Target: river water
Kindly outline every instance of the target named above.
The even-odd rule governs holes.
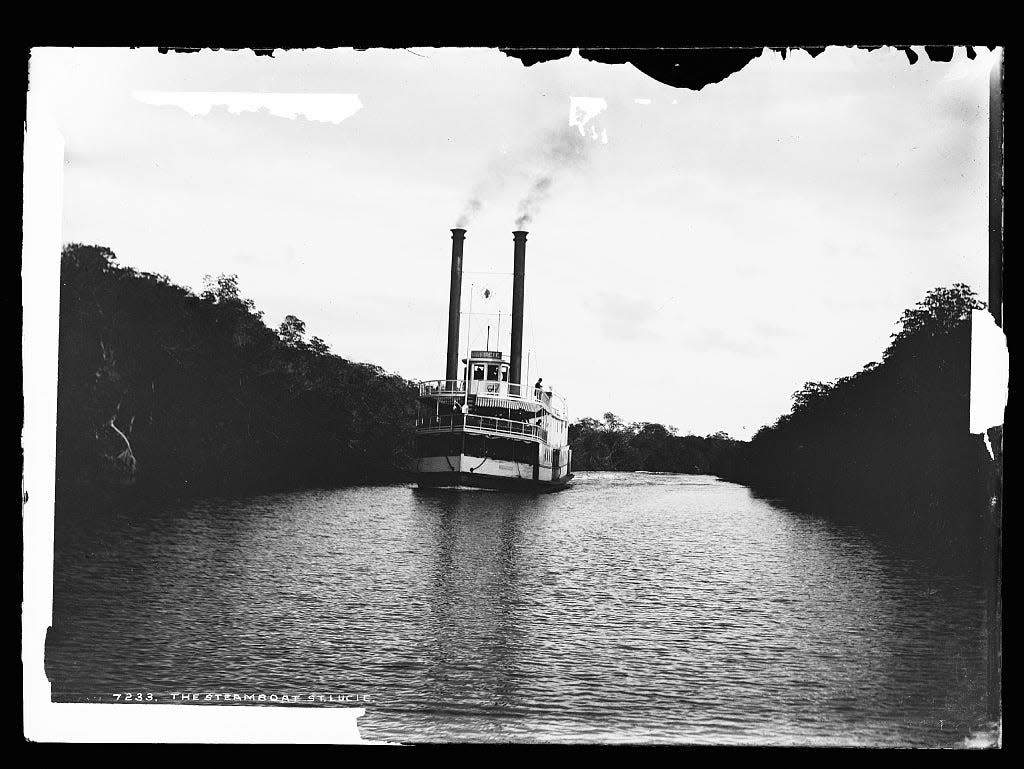
[[[580,472],[572,489],[536,497],[495,492],[424,492],[406,485],[304,491],[236,499],[194,501],[129,513],[98,515],[56,532],[54,630],[46,657],[55,701],[112,701],[116,692],[138,692],[162,702],[179,692],[323,696],[367,709],[359,724],[363,738],[404,742],[505,741],[956,746],[984,731],[991,708],[985,592],[963,577],[944,575],[856,528],[789,511],[737,485],[707,476]]]

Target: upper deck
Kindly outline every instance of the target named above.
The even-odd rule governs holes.
[[[430,380],[419,383],[419,398],[460,399],[470,395],[474,396],[477,404],[528,410],[535,412],[546,411],[556,418],[566,420],[568,416],[564,399],[554,392],[505,381],[482,378],[475,378],[467,380]]]

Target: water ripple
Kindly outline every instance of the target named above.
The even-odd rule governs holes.
[[[535,498],[506,494],[437,494],[400,486],[321,490],[168,506],[143,513],[96,518],[57,533],[53,640],[47,661],[56,700],[105,701],[116,691],[244,691],[361,694],[372,698],[360,726],[366,738],[395,741],[642,742],[963,746],[990,732],[985,602],[973,585],[928,571],[857,529],[789,512],[737,486],[704,476],[611,473],[585,475],[567,492]]]

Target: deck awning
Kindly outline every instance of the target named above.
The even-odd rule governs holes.
[[[534,412],[539,411],[542,407],[540,403],[525,400],[504,398],[482,395],[478,395],[476,399],[476,404],[480,406],[502,408],[516,410],[522,410]]]

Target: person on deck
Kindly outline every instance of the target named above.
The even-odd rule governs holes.
[[[534,386],[535,390],[535,397],[539,400],[541,396],[543,388],[542,382],[542,378],[539,378]]]

